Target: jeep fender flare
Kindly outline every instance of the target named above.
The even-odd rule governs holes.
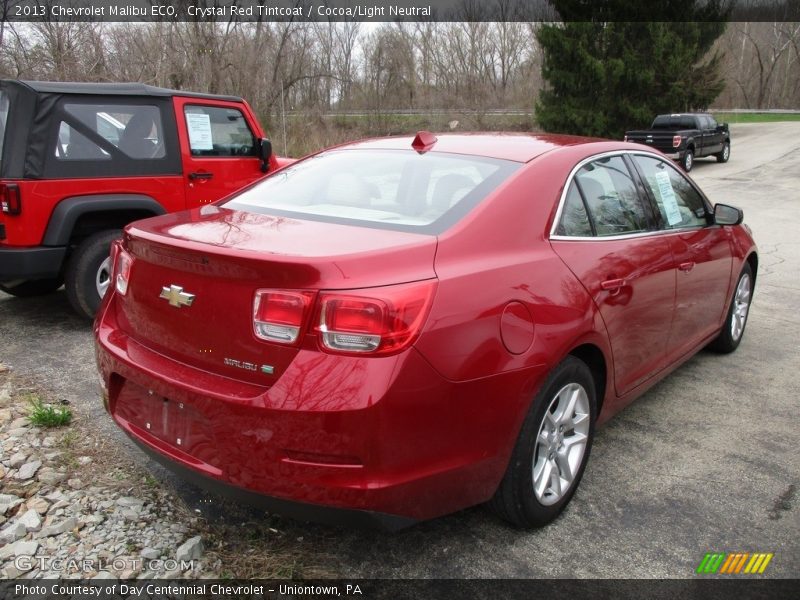
[[[63,199],[53,210],[43,241],[43,246],[65,246],[69,244],[72,233],[78,220],[82,215],[100,212],[110,213],[133,210],[151,212],[154,216],[167,213],[166,209],[152,197],[139,194],[103,194],[101,195],[92,195],[76,196]]]

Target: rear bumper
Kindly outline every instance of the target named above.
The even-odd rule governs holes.
[[[449,513],[489,500],[500,482],[527,406],[520,405],[519,390],[545,374],[538,369],[515,372],[458,384],[443,379],[415,349],[387,358],[342,357],[302,350],[273,387],[262,387],[195,369],[156,354],[115,327],[113,299],[105,304],[95,328],[97,360],[107,391],[107,409],[119,427],[158,460],[202,486],[217,489],[288,516],[347,525],[365,525],[393,529]]]
[[[395,531],[417,524],[417,520],[395,515],[370,511],[330,507],[272,497],[250,491],[201,474],[169,459],[135,437],[131,437],[137,446],[154,460],[183,479],[197,486],[238,502],[245,503],[270,512],[303,521],[310,521],[354,528],[378,529],[386,531]]]
[[[66,247],[28,247],[22,248],[0,247],[0,282],[19,280],[30,280],[52,278],[57,277],[60,273],[66,253]]]

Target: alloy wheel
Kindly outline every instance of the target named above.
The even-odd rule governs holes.
[[[733,302],[734,302],[731,324],[731,336],[733,340],[738,340],[741,336],[744,330],[749,310],[751,295],[751,291],[750,276],[745,272],[740,279],[737,287]]]
[[[586,448],[590,425],[590,410],[588,396],[585,389],[579,383],[571,383],[560,389],[551,401],[540,426],[536,441],[533,464],[533,485],[536,498],[542,505],[551,505],[557,503],[565,495],[572,485],[580,468]]]

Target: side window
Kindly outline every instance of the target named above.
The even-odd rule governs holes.
[[[4,141],[6,126],[6,124],[8,117],[10,105],[10,101],[7,93],[0,89],[0,162],[2,161]]]
[[[189,139],[190,148],[192,156],[227,157],[256,156],[256,149],[255,138],[249,128],[243,114],[237,109],[232,108],[192,105],[187,105],[184,110]]]
[[[654,157],[638,155],[632,155],[642,174],[645,182],[656,202],[661,218],[663,228],[669,229],[706,226],[706,205],[701,196],[683,175],[665,161]]]
[[[556,235],[583,237],[591,237],[593,233],[586,209],[579,191],[574,180],[570,185],[564,203],[560,220],[556,230]]]
[[[621,156],[612,156],[598,159],[589,163],[579,170],[574,178],[581,192],[598,236],[618,235],[644,231],[648,229],[647,217],[629,170]]]
[[[150,160],[163,158],[166,154],[162,121],[159,107],[150,105],[125,105],[69,103],[64,105],[65,117],[60,123],[54,153],[58,160],[109,160],[115,148],[128,158],[136,160]]]

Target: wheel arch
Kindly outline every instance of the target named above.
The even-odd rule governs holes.
[[[570,350],[569,355],[576,357],[585,363],[591,371],[595,385],[597,396],[597,415],[600,415],[607,394],[608,376],[609,378],[608,366],[608,362],[602,350],[596,345],[592,343],[584,343]]]
[[[129,222],[142,218],[164,214],[168,211],[152,197],[139,194],[105,194],[101,195],[78,196],[66,198],[57,205],[53,212],[43,239],[43,246],[66,246],[75,240],[76,235],[83,237],[104,229],[120,229]]]
[[[753,251],[747,257],[745,261],[751,268],[752,272],[753,284],[753,289],[755,286],[757,278],[758,266],[758,257],[757,252]]]

